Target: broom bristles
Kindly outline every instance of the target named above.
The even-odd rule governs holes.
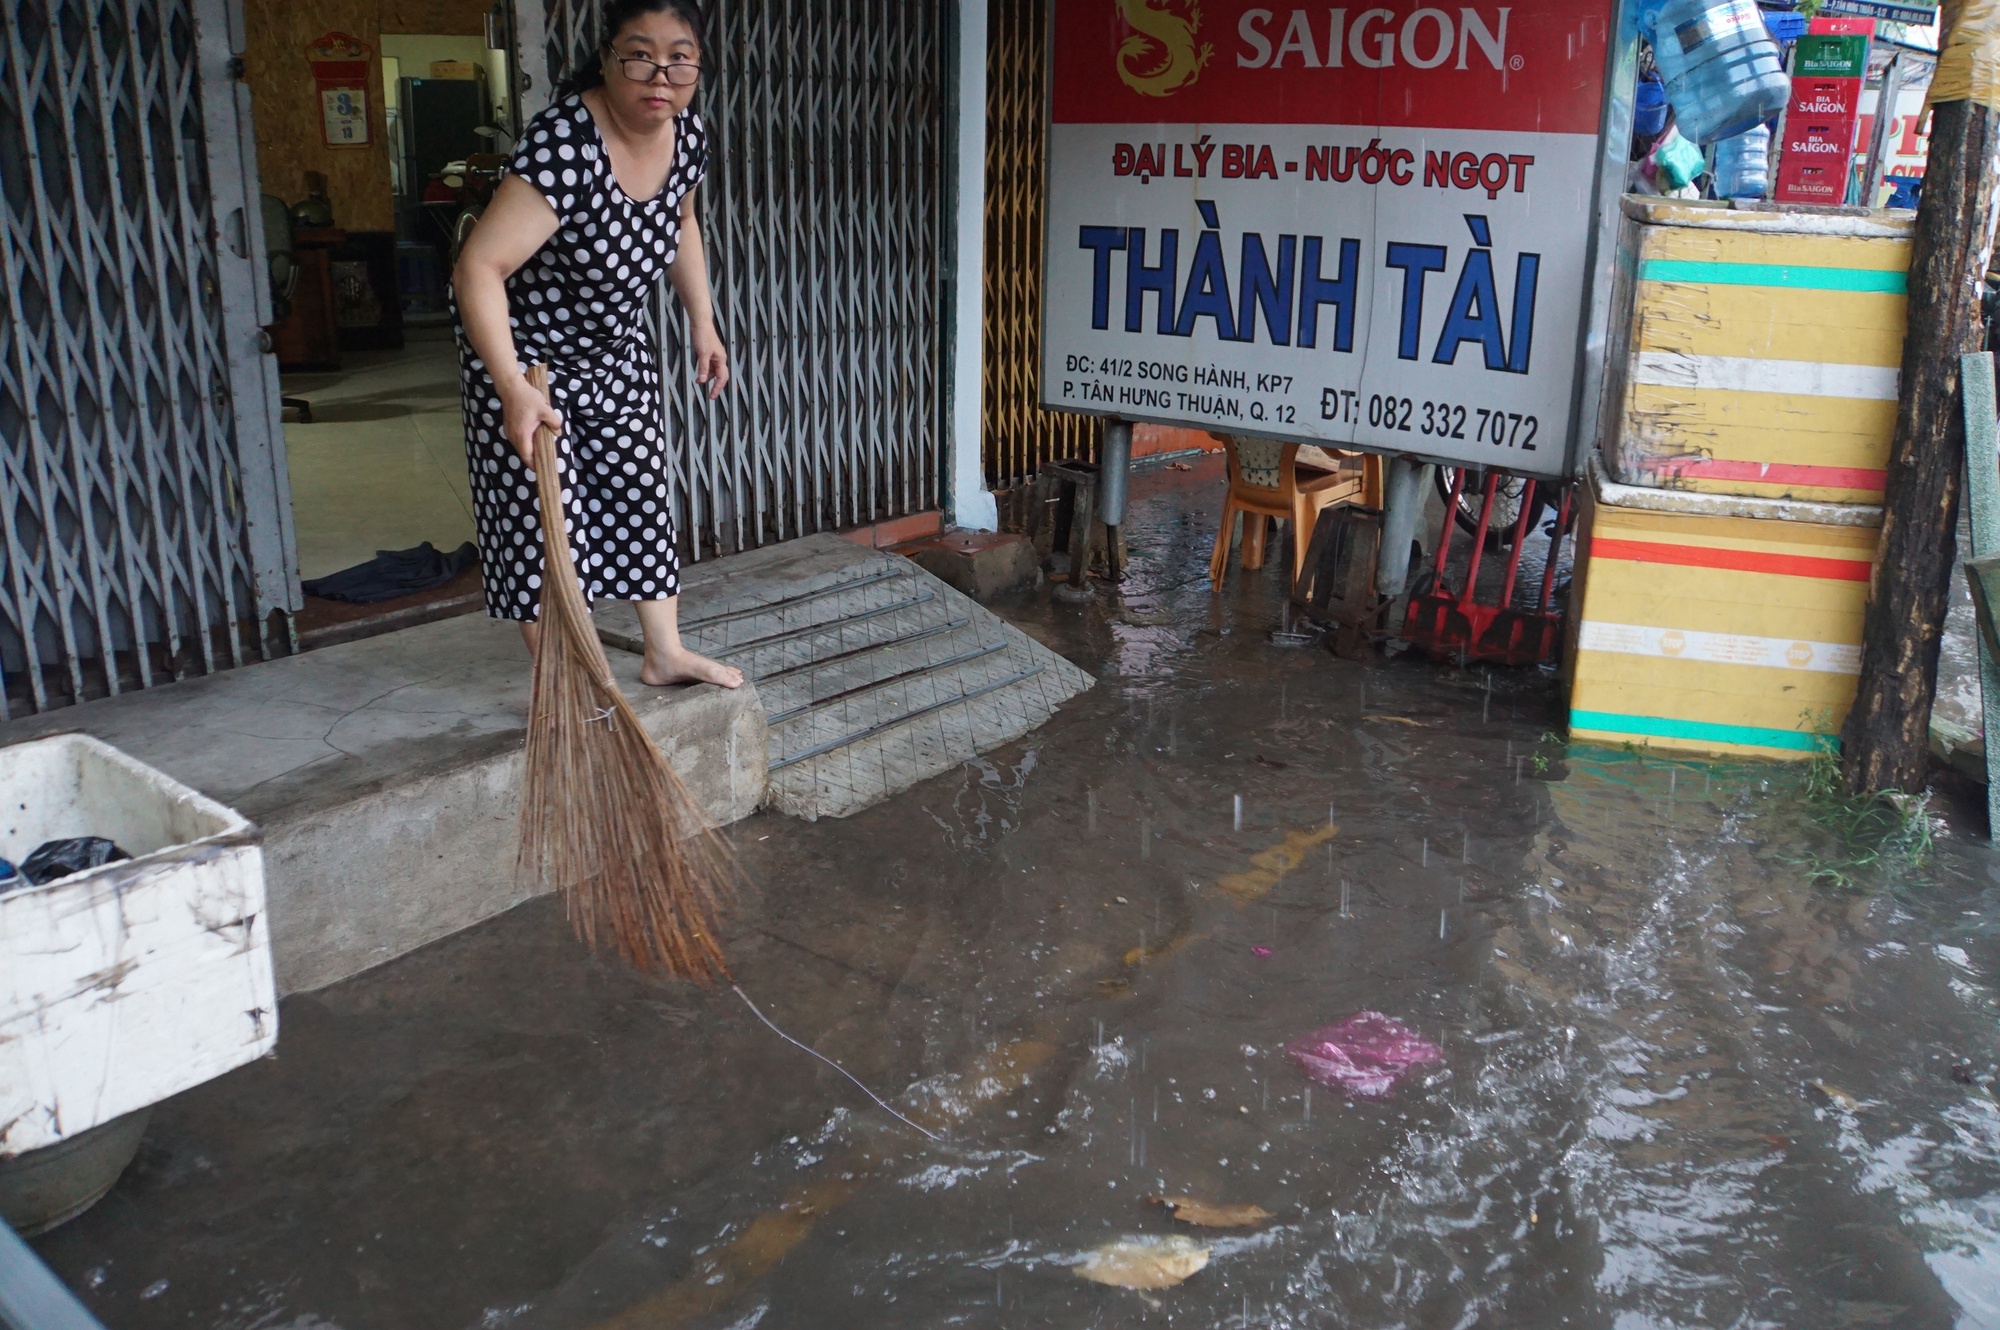
[[[545,426],[536,436],[536,469],[545,557],[520,815],[519,865],[562,896],[574,931],[593,952],[613,951],[639,970],[658,970],[708,987],[729,974],[715,930],[732,872],[726,849],[618,688],[583,596],[567,541],[555,437]],[[538,364],[530,371],[530,382],[546,395],[546,369]]]

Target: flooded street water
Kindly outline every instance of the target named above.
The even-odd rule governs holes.
[[[1152,471],[1135,484],[1132,579],[1080,611],[1038,594],[1002,610],[1101,682],[1030,738],[841,823],[755,817],[732,832],[751,883],[730,944],[742,986],[773,1019],[944,1139],[931,1142],[758,1024],[736,999],[646,981],[582,957],[546,900],[285,1008],[281,1055],[163,1106],[142,1160],[109,1200],[38,1247],[111,1326],[918,1327],[2000,1326],[2000,1104],[1994,1097],[2000,872],[1972,807],[1940,798],[1927,861],[1873,863],[1813,820],[1797,769],[1681,762],[1562,745],[1559,687],[1548,674],[1273,648],[1283,573],[1240,574],[1212,599],[1205,577],[1218,487],[1211,462],[1195,473]],[[1285,1043],[1366,1009],[1397,1018],[1443,1051],[1384,1100],[1354,1100],[1303,1075]],[[1074,1267],[1104,1243],[1177,1232],[1208,1248],[1208,1265],[1177,1287],[1138,1292],[1085,1282]],[[1274,1218],[1241,1230],[1191,1228],[1145,1202],[1154,1195],[1263,1206]]]

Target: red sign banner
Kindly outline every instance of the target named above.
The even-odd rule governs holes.
[[[1603,6],[1536,0],[1508,5],[1333,7],[1276,9],[1226,0],[1074,0],[1056,5],[1053,119],[1056,123],[1239,122],[1427,127],[1595,135],[1601,108],[1608,25]],[[1101,53],[1109,59],[1062,58],[1067,53]]]

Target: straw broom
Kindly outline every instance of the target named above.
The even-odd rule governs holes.
[[[614,951],[636,968],[689,979],[704,987],[730,975],[714,931],[732,869],[727,851],[619,690],[584,599],[567,541],[555,432],[543,427],[535,437],[536,472],[545,555],[520,819],[520,869],[563,894],[572,928],[593,952]],[[529,381],[546,396],[547,370],[539,364],[530,370]]]

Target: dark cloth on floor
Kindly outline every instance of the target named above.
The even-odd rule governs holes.
[[[441,553],[428,541],[412,549],[397,551],[379,551],[374,559],[320,578],[304,581],[301,586],[306,594],[356,604],[368,604],[417,593],[447,583],[478,557],[474,542],[466,542],[449,553]]]

